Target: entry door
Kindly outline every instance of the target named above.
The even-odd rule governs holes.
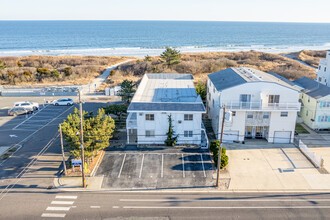
[[[256,128],[255,138],[258,139],[262,139],[264,137],[264,133],[263,128],[264,127],[258,126]]]
[[[252,138],[253,136],[253,129],[252,131],[253,127],[251,126],[247,126],[245,130],[245,138]]]
[[[129,144],[136,144],[137,142],[137,129],[129,129],[129,135],[128,133],[129,137]]]

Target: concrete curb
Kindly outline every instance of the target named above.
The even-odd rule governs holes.
[[[93,189],[89,189],[77,188],[77,186],[70,188],[71,187],[65,188],[62,187],[62,182],[60,177],[54,178],[54,187],[61,191],[72,192],[93,192],[116,193],[212,193],[217,193],[222,194],[229,193],[227,194],[242,193],[330,193],[330,189],[309,189],[303,190],[303,189],[271,190],[261,190],[263,189],[257,190],[239,189],[231,190],[218,190],[214,187],[208,187],[208,189],[202,190],[198,189],[194,190],[190,189],[133,189],[135,188],[127,189],[113,188]],[[63,177],[66,178],[81,178],[77,177]],[[93,177],[88,177],[91,178]]]

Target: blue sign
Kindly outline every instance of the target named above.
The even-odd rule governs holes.
[[[73,159],[71,160],[72,166],[81,166],[82,165],[81,160],[82,159]]]

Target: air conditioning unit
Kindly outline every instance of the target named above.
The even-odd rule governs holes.
[[[178,120],[178,124],[181,124],[183,122],[180,120]]]

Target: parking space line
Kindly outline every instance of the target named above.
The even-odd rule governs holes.
[[[185,174],[184,163],[184,157],[182,153],[182,166],[183,170],[182,168],[183,172],[183,178],[185,178]]]
[[[204,164],[202,153],[201,155],[200,153],[202,165],[204,176],[205,178],[206,176],[206,174]]]
[[[118,176],[119,179],[123,168],[126,157],[126,154],[124,154],[124,156],[120,170]]]
[[[47,106],[41,109],[36,113],[26,119],[12,129],[13,130],[14,130],[21,125],[32,118],[39,113],[48,107],[50,105],[47,105]]]
[[[144,159],[144,155],[143,153],[142,159],[140,171],[139,178],[141,178],[143,165]]]
[[[163,174],[164,160],[164,154],[160,154],[162,155],[162,161],[161,174],[161,178],[163,178]]]

